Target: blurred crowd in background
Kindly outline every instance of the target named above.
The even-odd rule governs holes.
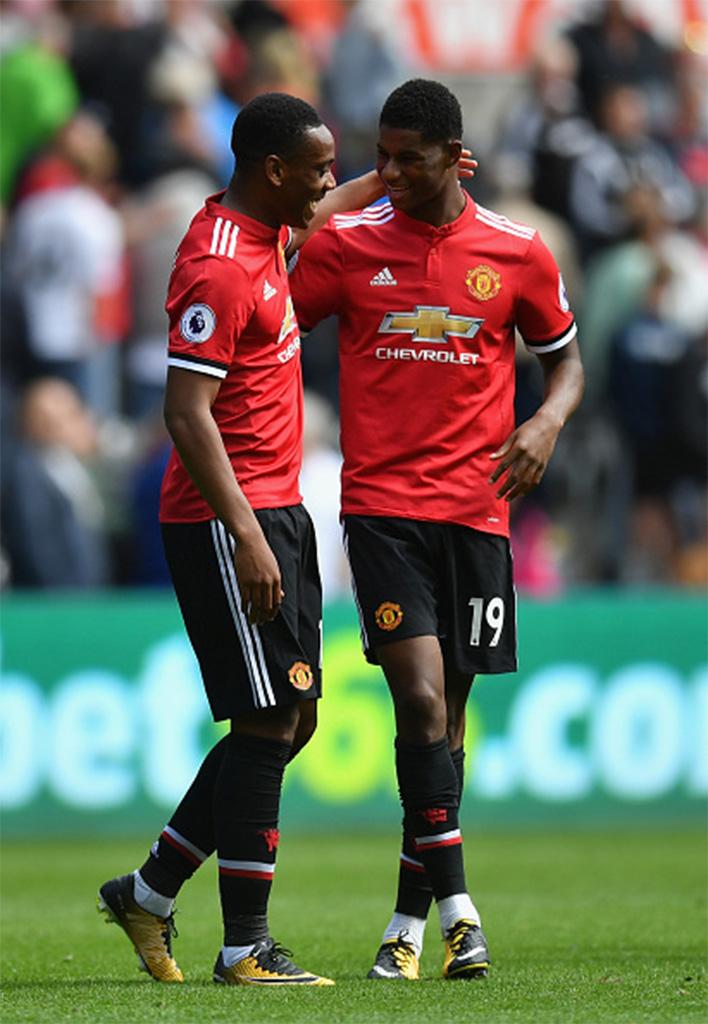
[[[706,26],[668,42],[639,21],[635,5],[578,0],[535,41],[523,66],[488,74],[421,67],[400,40],[395,1],[319,0],[6,0],[0,6],[0,196],[2,204],[2,520],[0,572],[4,588],[169,585],[156,519],[160,480],[170,445],[160,415],[166,364],[165,291],[176,247],[204,197],[224,187],[231,175],[230,130],[240,106],[264,90],[288,91],[313,103],[336,134],[340,182],[373,166],[379,108],[392,88],[416,74],[446,80],[463,104],[467,143],[481,163],[469,192],[481,203],[540,230],[562,269],[576,317],[587,374],[587,400],[565,432],[540,489],[513,510],[513,545],[519,590],[548,597],[569,586],[608,584],[705,586],[708,581],[707,503],[708,303],[708,114]],[[302,350],[307,402],[303,495],[317,525],[326,595],[331,600],[349,591],[338,526],[337,374],[336,323],[327,322],[310,335]],[[541,397],[538,362],[518,348],[517,416],[527,419]],[[458,0],[473,18],[484,9],[479,0]]]

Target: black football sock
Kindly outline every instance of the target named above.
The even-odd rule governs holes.
[[[206,756],[192,784],[152,848],[149,857],[140,869],[140,874],[144,882],[161,895],[172,897],[176,896],[183,883],[190,878],[201,864],[215,850],[215,841],[213,815],[214,792],[228,737],[223,737]]]
[[[423,864],[417,850],[414,837],[404,826],[399,870],[398,887],[395,912],[426,920],[434,896]],[[458,797],[460,804],[464,783],[464,749],[460,747],[450,753],[458,781]]]
[[[240,734],[231,734],[222,762],[216,786],[214,819],[216,830],[220,893],[224,927],[224,946],[243,946],[268,937],[267,908],[273,877],[279,836],[278,821],[283,774],[290,755],[291,744]]]
[[[417,860],[423,864],[436,901],[466,891],[461,834],[458,821],[459,791],[458,775],[445,737],[444,738],[434,743],[422,745],[407,744],[396,739],[396,763],[400,794],[404,812],[404,828],[414,837]]]

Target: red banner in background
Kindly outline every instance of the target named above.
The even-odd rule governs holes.
[[[360,0],[361,13],[373,29],[388,34],[411,68],[432,69],[447,72],[503,72],[522,69],[546,37],[580,19],[594,5],[583,0],[498,0],[497,4],[484,0]],[[708,57],[708,0],[625,0],[626,9],[662,41],[675,46],[684,45],[697,54]],[[351,5],[333,0],[271,0],[297,27],[308,35],[321,53],[325,36],[332,38],[346,18]]]

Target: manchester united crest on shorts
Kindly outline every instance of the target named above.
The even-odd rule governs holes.
[[[313,682],[313,675],[310,665],[301,661],[295,661],[289,670],[288,677],[291,684],[298,690],[305,690],[309,689]]]
[[[490,266],[481,264],[467,272],[465,282],[471,294],[480,301],[487,301],[496,297],[501,288],[501,275]]]
[[[375,621],[378,627],[382,630],[388,632],[395,630],[400,624],[403,618],[403,612],[399,604],[391,602],[383,602],[376,610],[374,614]]]

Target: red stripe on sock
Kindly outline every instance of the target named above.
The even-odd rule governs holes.
[[[454,845],[460,845],[462,842],[462,837],[461,837],[447,839],[442,841],[423,844],[416,842],[417,850],[427,850],[449,846]]]
[[[401,859],[401,866],[407,869],[421,874],[425,874],[425,867],[422,865],[413,864]]]
[[[161,838],[171,845],[191,863],[198,867],[201,865],[202,861],[180,843],[172,836],[168,833],[163,831],[161,834]]]
[[[255,879],[269,880],[273,880],[273,872],[263,872],[250,870],[226,868],[219,865],[219,873],[224,875]]]

